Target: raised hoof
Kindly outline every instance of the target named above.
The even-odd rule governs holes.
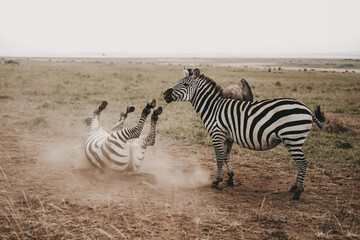
[[[160,105],[153,113],[154,117],[156,115],[158,115],[156,116],[161,115],[162,111],[162,107]]]
[[[127,107],[127,113],[130,113],[135,111],[135,107],[131,105]]]
[[[150,100],[148,104],[147,102],[146,108],[150,109],[155,107],[156,105],[156,101],[157,100],[153,99],[151,101]]]
[[[107,107],[108,103],[107,101],[102,101],[102,102],[99,107],[98,110],[100,113],[102,111]]]
[[[89,117],[85,119],[85,124],[88,126],[90,126],[92,122],[92,118],[90,117]]]

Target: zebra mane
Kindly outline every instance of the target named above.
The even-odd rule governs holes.
[[[217,92],[220,92],[222,97],[223,97],[223,90],[221,86],[215,82],[212,78],[208,77],[203,74],[202,74],[198,77],[201,79],[205,80],[206,83],[209,83],[215,86]]]

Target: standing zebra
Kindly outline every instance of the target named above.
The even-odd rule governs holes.
[[[146,119],[150,112],[156,105],[156,102],[153,98],[146,106],[143,110],[139,122],[135,127],[123,129],[123,123],[127,116],[127,114],[134,111],[136,107],[128,106],[125,113],[121,113],[118,121],[111,131],[107,131],[100,127],[99,126],[99,119],[100,113],[107,107],[107,102],[103,101],[99,107],[93,112],[92,118],[87,118],[85,122],[87,126],[86,132],[82,135],[82,140],[85,147],[85,153],[89,161],[97,167],[104,171],[109,169],[117,171],[137,171],[142,163],[147,146],[153,146],[155,142],[156,130],[156,124],[159,116],[162,112],[162,106],[159,107],[152,113],[150,130],[149,134],[140,136],[142,130]],[[133,142],[129,142],[130,139],[135,139]]]
[[[309,132],[312,126],[312,122],[315,122],[319,128],[323,127],[325,120],[319,106],[314,114],[306,105],[299,101],[292,99],[273,99],[258,101],[240,101],[224,98],[222,88],[216,84],[213,80],[200,73],[200,69],[194,69],[191,74],[187,69],[183,69],[185,77],[172,87],[166,90],[163,95],[164,100],[168,103],[175,101],[190,101],[196,112],[199,113],[207,131],[212,139],[213,146],[215,150],[217,163],[218,172],[216,180],[212,182],[211,186],[216,188],[223,179],[222,168],[224,160],[227,168],[228,178],[227,184],[231,187],[234,183],[233,178],[234,174],[231,167],[230,160],[230,153],[234,141],[241,146],[253,150],[267,150],[272,148],[283,142],[298,166],[298,172],[295,184],[289,189],[293,194],[292,199],[298,200],[304,189],[303,185],[306,172],[307,162],[303,152],[302,147]]]

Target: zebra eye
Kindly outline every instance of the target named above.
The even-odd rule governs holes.
[[[185,86],[183,87],[188,87],[190,85],[187,83],[182,84]]]

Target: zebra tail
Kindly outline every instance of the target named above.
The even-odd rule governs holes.
[[[312,119],[313,117],[313,122],[315,122],[317,126],[321,129],[324,127],[325,123],[325,116],[323,112],[321,112],[320,107],[321,106],[317,106],[315,112],[315,116],[313,113]]]

